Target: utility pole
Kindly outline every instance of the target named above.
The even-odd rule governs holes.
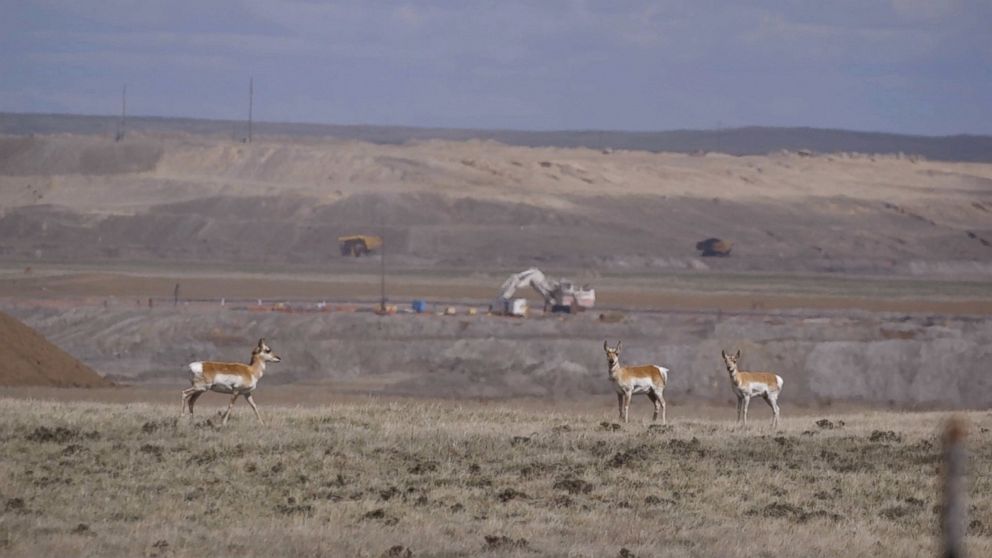
[[[252,124],[253,102],[253,76],[250,76],[249,87],[249,101],[248,124],[248,130],[247,143],[251,143],[252,139]]]
[[[126,84],[124,84],[122,88],[122,99],[121,97],[122,104],[121,117],[119,123],[117,132],[115,136],[115,141],[122,141],[125,135],[126,113]]]
[[[381,232],[382,242],[380,256],[380,311],[384,314],[386,314],[386,301],[387,303],[385,288],[385,272],[386,246],[385,229],[384,224],[381,227]]]

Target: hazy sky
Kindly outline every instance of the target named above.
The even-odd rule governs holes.
[[[473,128],[659,130],[760,125],[825,127],[929,134],[992,133],[992,0],[647,0],[419,1],[107,0],[0,0],[0,111],[117,114],[121,85],[127,82],[129,114],[236,119],[246,117],[248,78],[254,76],[257,120]]]

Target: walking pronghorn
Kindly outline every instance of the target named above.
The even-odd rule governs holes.
[[[619,340],[615,348],[610,348],[604,339],[604,350],[607,356],[609,367],[609,378],[613,383],[617,392],[620,418],[624,423],[628,423],[628,413],[631,395],[645,393],[654,404],[654,411],[653,420],[657,420],[659,408],[661,411],[663,424],[667,424],[666,409],[666,403],[663,397],[663,392],[668,380],[668,369],[657,365],[644,365],[624,367],[620,365],[620,354],[622,342]]]
[[[777,428],[780,414],[777,399],[782,390],[783,380],[780,376],[770,372],[743,372],[738,370],[738,363],[742,352],[738,350],[736,354],[732,356],[723,351],[721,353],[727,367],[733,386],[733,390],[738,399],[737,409],[738,413],[737,423],[743,422],[746,427],[748,407],[752,396],[762,396],[773,410],[772,428]]]
[[[263,337],[253,349],[250,364],[219,362],[193,362],[188,365],[192,387],[182,391],[182,406],[181,417],[185,412],[188,404],[190,418],[193,418],[193,410],[196,400],[207,390],[234,395],[223,417],[223,424],[226,424],[237,398],[243,396],[251,406],[259,422],[264,425],[252,396],[259,379],[263,376],[266,362],[280,362],[281,358],[266,345]]]

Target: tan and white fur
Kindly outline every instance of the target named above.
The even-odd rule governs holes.
[[[653,420],[657,420],[660,409],[663,424],[667,424],[666,403],[663,396],[663,392],[668,382],[668,369],[657,365],[620,366],[620,355],[622,342],[619,340],[615,348],[610,348],[604,339],[604,350],[607,356],[609,368],[609,378],[614,385],[617,393],[620,418],[624,423],[628,423],[628,414],[631,397],[635,394],[645,394],[655,405]]]
[[[280,362],[281,358],[266,345],[263,337],[253,350],[249,364],[205,361],[192,362],[188,366],[192,387],[182,391],[182,407],[181,416],[185,414],[187,406],[192,420],[195,402],[204,392],[211,391],[234,395],[223,417],[223,424],[226,424],[238,397],[244,397],[253,410],[259,422],[264,425],[252,396],[259,380],[263,376],[267,362]]]
[[[747,416],[750,399],[755,396],[760,396],[769,404],[773,412],[772,424],[774,429],[778,427],[780,412],[777,401],[782,389],[783,379],[776,374],[769,372],[745,372],[739,370],[738,365],[742,353],[739,349],[735,355],[729,355],[724,351],[720,351],[725,362],[732,384],[732,388],[738,399],[737,409],[738,415],[737,422],[747,425]]]

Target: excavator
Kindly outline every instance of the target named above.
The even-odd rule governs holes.
[[[581,309],[591,308],[595,302],[595,290],[587,286],[579,287],[564,279],[556,280],[547,278],[543,272],[536,268],[531,268],[522,272],[514,274],[507,278],[501,286],[499,294],[492,306],[492,311],[497,314],[521,316],[526,314],[526,301],[522,299],[514,299],[513,295],[517,289],[529,286],[539,293],[545,302],[545,311],[572,312]]]

